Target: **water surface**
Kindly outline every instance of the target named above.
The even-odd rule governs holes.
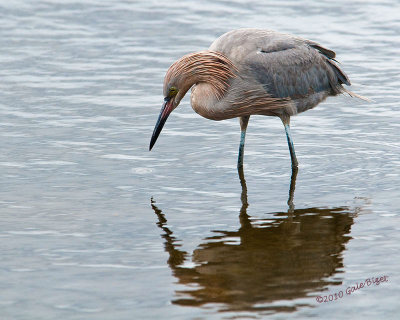
[[[396,319],[398,314],[399,280],[400,113],[398,108],[400,76],[399,39],[400,26],[398,1],[282,1],[278,3],[259,1],[184,1],[93,1],[14,1],[0,3],[1,80],[0,85],[0,156],[1,270],[0,311],[3,319],[150,319],[154,318],[201,319],[262,318],[267,315],[274,319],[335,318],[372,319]],[[246,143],[244,180],[239,178],[236,161],[240,133],[237,119],[215,122],[204,119],[193,112],[186,97],[170,117],[153,151],[148,153],[149,140],[162,102],[162,82],[167,67],[185,53],[207,48],[217,36],[238,27],[261,27],[292,33],[317,41],[337,52],[337,58],[353,83],[352,90],[375,101],[370,103],[343,96],[331,98],[314,109],[292,119],[292,132],[300,165],[294,193],[287,205],[291,184],[290,160],[284,131],[279,119],[255,116],[250,119]],[[369,278],[388,275],[388,282],[361,289],[336,301],[318,303],[315,297],[338,293]]]

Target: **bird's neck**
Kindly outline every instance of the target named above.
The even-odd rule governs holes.
[[[206,82],[200,82],[192,87],[191,100],[191,105],[194,111],[200,115],[206,118],[213,120],[220,120],[224,119],[224,115],[219,110],[218,106],[221,99],[214,93],[214,89],[212,85]]]
[[[207,50],[189,54],[184,56],[173,64],[168,71],[164,81],[168,83],[173,78],[178,80],[180,89],[181,87],[180,98],[195,84],[206,83],[210,85],[210,93],[214,95],[217,98],[221,98],[225,93],[228,88],[231,79],[236,76],[236,68],[230,60],[222,54],[218,52]]]

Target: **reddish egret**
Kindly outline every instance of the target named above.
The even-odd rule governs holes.
[[[336,64],[335,53],[315,42],[295,36],[262,29],[239,29],[226,33],[212,43],[208,50],[187,54],[171,65],[165,76],[164,85],[164,102],[150,142],[150,151],[155,143],[169,115],[178,105],[188,90],[192,87],[191,98],[192,108],[203,117],[214,120],[221,120],[240,117],[241,136],[238,159],[238,168],[242,167],[246,129],[251,115],[278,116],[284,124],[293,168],[297,168],[298,164],[290,131],[290,117],[315,107],[329,96],[333,96],[346,92],[351,96],[366,99],[344,88],[343,84],[350,86],[350,82],[347,76]]]

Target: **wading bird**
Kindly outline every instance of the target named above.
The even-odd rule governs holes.
[[[208,50],[187,54],[171,65],[166,74],[164,81],[164,102],[150,142],[150,151],[154,145],[170,113],[177,107],[187,91],[192,87],[191,104],[194,111],[206,118],[213,120],[221,120],[240,117],[241,137],[238,159],[238,168],[242,168],[246,129],[251,115],[275,116],[280,118],[285,128],[293,170],[298,164],[290,131],[290,117],[315,107],[329,96],[333,96],[345,92],[352,96],[368,100],[342,87],[343,84],[350,86],[350,82],[347,76],[335,62],[335,52],[326,48],[315,42],[295,36],[262,29],[239,29],[226,33],[212,43]]]

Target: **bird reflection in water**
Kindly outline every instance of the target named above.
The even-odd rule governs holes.
[[[241,199],[242,203],[239,216],[240,226],[238,230],[228,231],[214,230],[215,236],[207,237],[194,251],[192,255],[193,264],[188,267],[182,264],[191,257],[188,253],[179,249],[180,245],[167,225],[167,219],[152,199],[151,205],[158,218],[157,225],[162,231],[165,249],[169,256],[168,263],[179,284],[188,285],[187,290],[176,291],[176,298],[171,302],[178,305],[199,306],[218,303],[220,311],[277,312],[287,312],[294,311],[301,306],[311,306],[315,304],[314,299],[310,298],[310,303],[294,303],[294,299],[307,298],[331,285],[342,285],[341,280],[334,275],[342,272],[343,264],[342,254],[345,249],[345,244],[351,239],[349,233],[358,209],[351,209],[347,207],[294,209],[293,201],[297,170],[292,172],[288,203],[289,207],[288,212],[273,212],[265,219],[253,219],[247,213],[247,190],[243,169],[239,169],[239,175],[242,187]]]

